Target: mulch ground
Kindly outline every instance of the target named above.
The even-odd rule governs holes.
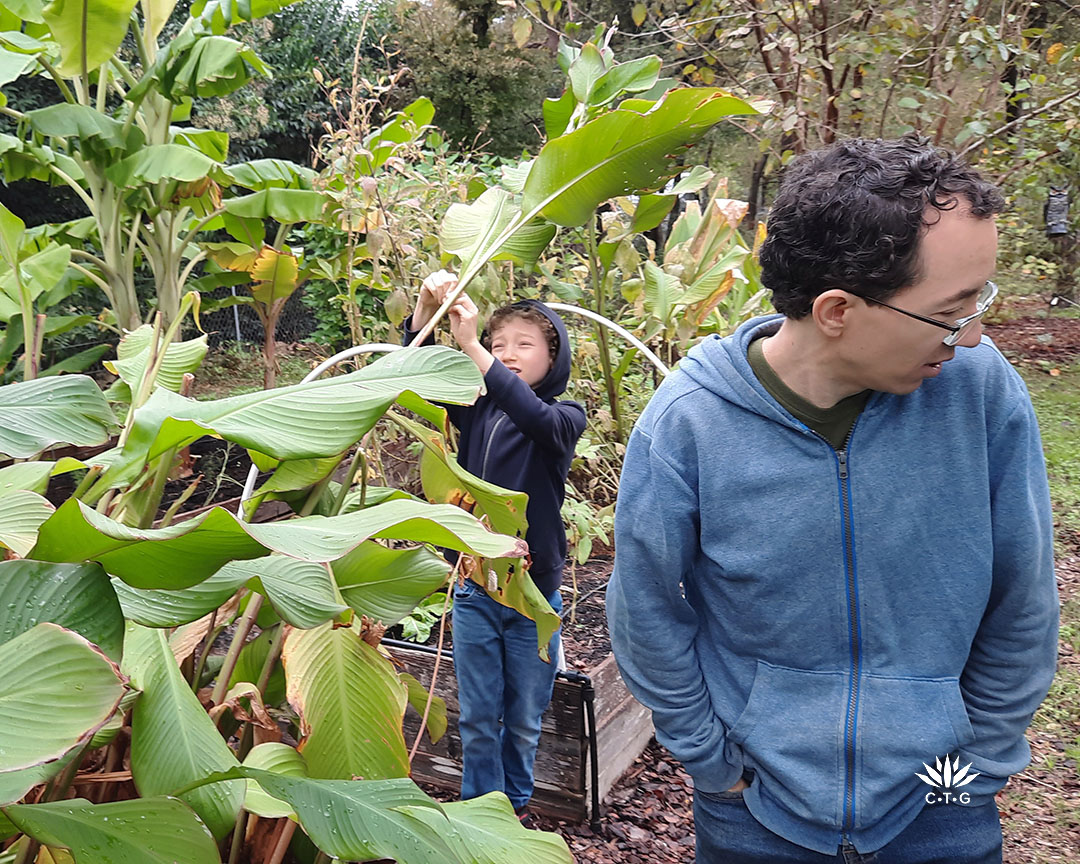
[[[601,830],[593,832],[587,823],[574,825],[537,816],[537,827],[558,832],[565,838],[577,862],[596,864],[694,864],[694,837],[692,811],[692,780],[670,754],[654,740],[604,799]],[[1011,779],[1009,790],[1018,793],[998,796],[1006,836],[1004,864],[1025,864],[1038,860],[1080,863],[1080,825],[1076,821],[1080,808],[1080,779],[1072,746],[1062,736],[1033,730],[1029,735],[1033,751],[1032,767]],[[1080,320],[1040,315],[1033,302],[1016,321],[985,327],[998,346],[1015,364],[1033,363],[1048,372],[1080,361]],[[610,560],[601,560],[578,569],[579,599],[575,623],[565,626],[567,661],[574,668],[588,669],[610,650],[603,618],[603,584],[610,569]],[[1057,564],[1062,600],[1080,596],[1080,547]],[[1071,645],[1062,644],[1061,664],[1080,665]]]

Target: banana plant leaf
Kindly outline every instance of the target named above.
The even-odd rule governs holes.
[[[206,776],[238,765],[237,760],[181,673],[163,632],[129,624],[125,642],[125,668],[135,686],[142,692],[132,712],[131,767],[136,787],[142,797],[167,794]],[[232,828],[243,799],[244,783],[232,782],[199,788],[180,796],[199,816],[219,841]]]
[[[48,847],[70,850],[77,864],[134,864],[208,864],[221,861],[213,837],[191,808],[178,799],[170,797],[154,797],[99,804],[77,799],[5,807],[3,811],[18,829]]]
[[[255,300],[268,306],[278,300],[288,299],[300,284],[298,258],[295,254],[280,251],[264,244],[253,262],[250,272],[256,283],[250,291]]]
[[[178,144],[159,144],[148,146],[110,166],[106,170],[106,176],[115,185],[122,188],[133,188],[140,185],[157,183],[163,180],[176,180],[184,182],[192,182],[207,176],[219,163],[198,150]]]
[[[0,697],[0,775],[52,762],[88,740],[111,717],[125,692],[124,679],[116,665],[82,636],[52,623],[39,623],[0,646],[0,668],[4,668],[4,689]]]
[[[251,524],[218,507],[195,518],[160,529],[135,529],[110,519],[75,499],[69,499],[42,525],[32,555],[37,560],[64,562],[99,561],[106,571],[134,587],[175,590],[200,583],[231,561],[252,559],[275,551],[301,561],[328,562],[341,557],[367,539],[378,538],[427,542],[488,558],[521,557],[526,550],[522,540],[492,532],[474,517],[454,506],[397,500],[337,517],[312,516],[281,522]]]
[[[123,386],[113,385],[108,394],[117,401],[130,401],[132,388],[136,388],[140,385],[150,359],[151,344],[153,340],[153,326],[143,325],[137,329],[126,333],[117,346],[117,360],[103,363],[107,370],[120,377]],[[208,351],[206,334],[190,340],[170,343],[167,347],[154,384],[177,393],[181,389],[184,374],[196,372]]]
[[[63,138],[77,138],[85,144],[91,144],[108,151],[127,150],[134,151],[143,143],[143,135],[137,126],[132,126],[126,133],[123,123],[86,105],[61,103],[26,112],[26,121],[32,130],[42,135]],[[91,0],[82,0],[84,4]]]
[[[316,173],[313,169],[280,159],[257,159],[249,162],[227,166],[223,171],[235,184],[254,191],[270,188],[281,188],[311,190]]]
[[[99,648],[112,659],[118,661],[122,652],[124,621],[121,608],[107,575],[97,564],[58,564],[29,560],[13,560],[0,563],[0,645],[44,622],[50,622],[79,634]]]
[[[370,429],[392,403],[408,391],[427,399],[466,405],[476,400],[483,382],[475,365],[464,355],[445,347],[398,350],[357,371],[341,376],[214,401],[198,402],[159,388],[137,412],[132,431],[122,451],[110,455],[111,466],[101,480],[115,484],[131,481],[147,462],[169,449],[185,446],[206,434],[214,434],[278,459],[324,458],[346,451]],[[0,412],[0,452],[3,448],[3,416]],[[0,409],[3,405],[3,390],[0,390]]]
[[[88,377],[72,375],[17,383],[0,387],[0,453],[15,458],[28,458],[57,443],[65,443],[86,446],[98,445],[108,440],[108,430],[115,422],[112,412],[96,383]]]
[[[52,0],[43,11],[43,17],[61,51],[61,60],[57,68],[61,75],[71,77],[94,69],[109,60],[116,52],[128,31],[130,16],[137,0]]]
[[[440,228],[440,241],[443,253],[457,255],[466,267],[478,250],[487,249],[491,240],[502,232],[521,214],[510,193],[498,187],[488,188],[473,204],[454,203],[448,210]],[[538,220],[524,226],[493,252],[490,260],[508,260],[530,269],[555,235],[557,228],[548,222]]]
[[[322,193],[305,189],[269,188],[247,195],[229,199],[223,203],[227,212],[238,217],[250,219],[261,219],[270,218],[282,223],[317,222],[321,220],[328,199]]]
[[[271,15],[289,5],[297,0],[196,0],[191,7],[191,15],[198,19],[213,32],[220,34],[232,26],[242,22],[248,22]]]

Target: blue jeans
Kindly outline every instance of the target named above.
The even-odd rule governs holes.
[[[844,864],[1002,864],[1002,830],[995,803],[991,801],[979,806],[964,806],[953,804],[927,805],[909,826],[879,851],[861,855],[852,848],[838,851],[836,855],[824,855],[789,842],[765,828],[752,816],[743,801],[741,793],[706,793],[695,791],[694,804],[697,864]]]
[[[460,709],[459,726],[463,756],[461,799],[471,799],[495,790],[504,792],[516,810],[524,807],[532,796],[534,763],[541,730],[541,718],[552,697],[560,637],[557,631],[549,645],[551,664],[539,659],[535,622],[491,599],[483,590],[467,579],[463,588],[455,589],[453,612],[453,653]],[[562,597],[557,589],[547,600],[558,614],[562,610]]]

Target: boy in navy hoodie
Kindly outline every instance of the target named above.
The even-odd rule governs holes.
[[[585,427],[584,409],[573,401],[556,401],[568,383],[571,364],[567,333],[561,318],[539,301],[525,300],[497,309],[478,338],[478,309],[464,293],[449,310],[451,332],[460,349],[474,361],[484,377],[487,393],[471,406],[446,406],[450,420],[460,432],[458,460],[462,467],[491,483],[528,494],[526,539],[532,559],[528,573],[557,614],[562,610],[560,587],[567,541],[561,515],[565,483],[577,441]],[[551,698],[559,653],[559,633],[551,638],[548,663],[538,657],[536,624],[516,611],[496,602],[470,579],[454,592],[453,653],[459,688],[460,730],[463,753],[462,799],[470,799],[496,790],[505,792],[520,817],[533,792],[533,771],[542,715]],[[426,324],[458,282],[453,274],[441,270],[425,279],[413,315],[404,322],[406,344]]]

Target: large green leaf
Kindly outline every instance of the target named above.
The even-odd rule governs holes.
[[[177,0],[143,0],[142,7],[145,15],[144,26],[145,30],[155,41],[160,34],[177,4]]]
[[[225,172],[236,184],[251,190],[256,191],[268,188],[312,189],[312,181],[317,174],[314,170],[286,160],[274,159],[261,159],[226,167]]]
[[[587,100],[590,106],[596,107],[607,104],[623,93],[639,93],[647,91],[655,85],[659,78],[662,62],[660,57],[653,55],[622,63],[617,63],[600,76],[592,87]]]
[[[97,804],[81,799],[66,800],[30,805],[15,805],[4,808],[5,815],[23,832],[47,846],[70,849],[76,864],[207,864],[221,861],[213,837],[191,809],[177,798],[157,797]]]
[[[123,123],[86,105],[61,103],[26,112],[27,122],[34,131],[42,135],[66,138],[75,137],[85,141],[98,142],[106,149],[120,149],[125,146],[124,127]],[[74,8],[80,5],[69,0],[62,0]],[[82,0],[84,4],[92,0]]]
[[[256,558],[274,551],[302,561],[326,562],[338,559],[369,538],[399,539],[430,543],[491,558],[522,556],[524,549],[523,541],[490,531],[473,516],[456,507],[400,499],[337,517],[314,516],[279,522],[248,524],[222,508],[215,508],[195,518],[160,529],[135,529],[110,519],[75,499],[69,499],[42,525],[32,557],[48,561],[99,561],[108,572],[135,587],[175,590],[199,583],[231,561]]]
[[[69,456],[55,462],[47,461],[24,462],[12,464],[0,469],[0,497],[18,490],[28,490],[45,495],[50,477],[87,467],[84,463]]]
[[[283,743],[275,742],[268,742],[253,747],[243,762],[243,766],[286,776],[299,777],[308,777],[308,770],[304,757],[295,748]],[[255,780],[249,779],[247,783],[244,805],[245,810],[264,818],[296,817],[291,806],[267,794]]]
[[[445,822],[441,830],[433,828],[405,808],[430,808],[440,813],[440,805],[424,794],[413,781],[406,779],[376,780],[329,780],[287,776],[251,768],[242,767],[224,774],[225,779],[236,776],[256,780],[269,795],[291,804],[303,829],[320,849],[337,858],[362,861],[389,858],[401,864],[460,864],[460,860],[441,836],[448,826]]]
[[[170,101],[179,102],[185,97],[207,98],[227,95],[248,83],[255,74],[268,75],[269,70],[260,58],[246,45],[228,37],[217,35],[200,38],[170,63],[161,75],[161,91]],[[135,98],[137,87],[129,91],[128,98]]]
[[[16,80],[37,65],[36,57],[0,48],[0,88]]]
[[[20,556],[26,556],[36,543],[39,528],[54,512],[53,505],[40,495],[27,490],[17,490],[0,497],[0,547],[6,547]]]
[[[214,33],[222,33],[231,26],[242,22],[255,20],[273,14],[296,0],[195,0],[191,7],[191,15],[197,18]]]
[[[383,779],[408,776],[409,762],[402,729],[402,722],[406,705],[406,689],[387,659],[364,641],[353,628],[335,628],[327,624],[311,630],[293,630],[286,638],[282,653],[286,676],[288,700],[300,716],[302,741],[300,747],[312,776],[333,779],[356,777],[364,779]]]
[[[718,88],[683,88],[669,92],[645,114],[619,107],[567,134],[549,141],[541,150],[530,172],[524,188],[522,208],[526,213],[536,212],[560,226],[581,226],[594,216],[596,207],[604,201],[619,195],[656,189],[682,168],[676,155],[698,141],[711,128],[729,116],[758,113],[753,106]]]
[[[137,0],[52,0],[43,12],[43,16],[61,50],[61,60],[58,69],[62,75],[71,77],[95,68],[108,61],[116,52],[128,30],[131,12]]]
[[[208,578],[187,588],[176,590],[160,590],[131,587],[121,580],[113,577],[112,585],[126,619],[147,627],[174,627],[195,621],[218,608],[242,586],[246,580],[242,573],[224,567]]]
[[[113,714],[124,692],[124,680],[115,664],[83,637],[52,623],[40,623],[0,646],[0,666],[4,671],[4,687],[0,694],[0,773],[24,769],[55,760],[89,739]]]
[[[340,602],[328,565],[297,560],[280,555],[271,555],[248,561],[236,561],[226,565],[219,573],[239,579],[266,596],[281,618],[295,627],[306,629],[313,628],[345,612],[349,608]]]
[[[426,97],[419,97],[407,106],[381,127],[370,133],[364,140],[364,150],[371,154],[360,153],[355,161],[357,169],[366,174],[373,175],[394,153],[401,145],[411,142],[423,133],[434,117],[435,109],[431,101]]]
[[[129,439],[103,480],[119,484],[132,480],[149,460],[170,449],[187,445],[206,434],[214,434],[278,459],[323,458],[343,452],[365,435],[390,405],[404,393],[411,392],[428,399],[459,404],[471,404],[479,394],[483,381],[475,365],[465,355],[447,348],[402,349],[377,360],[361,370],[341,376],[214,401],[198,402],[159,388],[139,410]],[[0,426],[0,452],[4,448]],[[4,402],[0,389],[0,408]]]
[[[502,793],[490,793],[478,798],[444,804],[440,813],[429,808],[403,808],[411,815],[438,830],[458,856],[459,860],[468,864],[573,864],[574,860],[564,840],[557,833],[528,830],[521,825],[508,799]],[[450,823],[449,831],[446,826],[447,818]]]
[[[101,444],[108,440],[108,427],[114,423],[113,415],[97,384],[88,377],[72,375],[11,384],[0,388],[0,453],[16,458],[27,458],[59,442],[85,446]]]
[[[134,154],[110,166],[106,171],[106,175],[111,182],[122,188],[134,187],[144,184],[153,184],[168,179],[190,182],[206,177],[217,164],[213,159],[197,150],[178,144],[159,144],[145,147]]]
[[[60,281],[68,267],[70,260],[70,247],[50,242],[45,248],[22,259],[18,265],[22,284],[29,292],[30,299],[37,299],[42,293],[51,289]],[[0,279],[0,290],[15,303],[19,301],[19,289],[13,271],[7,271]]]
[[[124,624],[121,608],[107,576],[97,564],[58,564],[29,560],[14,560],[0,563],[0,645],[43,622],[51,622],[80,634],[115,660],[119,660],[122,650]]]
[[[490,187],[472,204],[455,203],[448,209],[440,228],[440,241],[443,252],[457,255],[466,266],[477,251],[489,248],[492,240],[520,215],[520,209],[513,201],[512,195],[500,187]],[[531,267],[553,238],[557,229],[550,223],[538,220],[522,228],[497,249],[491,260],[510,260],[520,265]]]
[[[322,193],[305,189],[267,188],[248,195],[226,200],[224,206],[227,212],[239,217],[257,219],[271,218],[281,223],[318,222],[322,217],[327,200]]]
[[[444,585],[450,566],[445,560],[423,547],[412,549],[391,549],[373,541],[367,541],[331,564],[334,575],[344,600],[360,615],[365,615],[388,626],[393,626],[406,616],[423,599]]]
[[[215,772],[227,770],[239,764],[181,673],[163,632],[130,624],[125,642],[125,668],[131,676],[132,683],[143,692],[132,711],[131,765],[134,781],[142,797],[167,794]],[[232,828],[243,799],[244,783],[231,782],[203,787],[181,796],[195,811],[218,840]]]

